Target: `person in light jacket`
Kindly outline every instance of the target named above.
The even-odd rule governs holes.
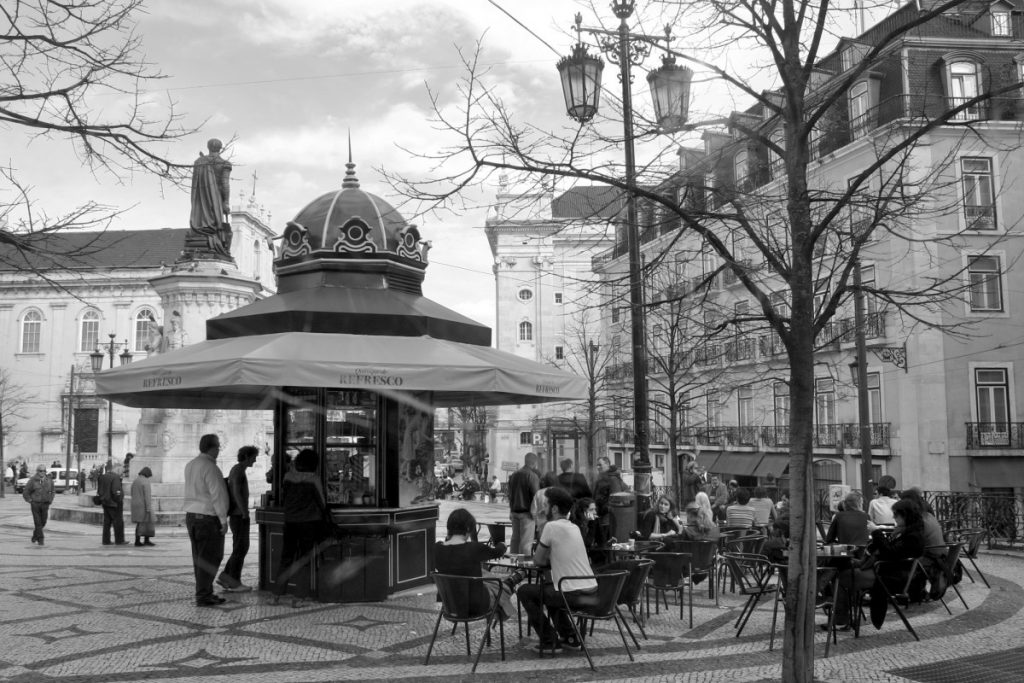
[[[131,485],[131,522],[136,524],[135,539],[135,546],[155,546],[151,539],[154,534],[155,515],[154,517],[150,479],[153,473],[149,467],[143,467]]]

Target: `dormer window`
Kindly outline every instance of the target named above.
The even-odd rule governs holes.
[[[952,109],[962,106],[979,95],[981,81],[979,62],[969,56],[962,53],[944,58],[945,70],[945,82],[947,90],[948,106]],[[983,110],[978,102],[968,106],[954,116],[953,120],[968,120],[980,118]]]
[[[993,36],[1012,37],[1012,32],[1010,18],[1010,12],[1005,9],[997,9],[993,8],[991,12],[991,32]]]
[[[734,155],[734,182],[737,189],[746,189],[749,172],[749,159],[748,150],[742,148]]]
[[[773,147],[768,147],[768,154],[770,174],[773,179],[781,177],[785,171],[783,158]],[[769,135],[769,140],[780,149],[785,149],[785,134],[783,129],[777,129]]]
[[[861,137],[868,131],[868,116],[870,108],[870,93],[869,86],[867,81],[861,81],[853,86],[849,93],[849,117],[851,132],[854,139]]]

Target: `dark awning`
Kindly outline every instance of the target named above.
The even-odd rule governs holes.
[[[754,470],[752,475],[762,478],[766,477],[770,473],[776,478],[782,477],[788,467],[790,458],[788,454],[765,454]]]
[[[974,482],[978,487],[995,488],[1024,487],[1024,457],[975,457],[971,459],[974,473]]]
[[[714,473],[740,476],[744,476],[752,474],[761,454],[753,453],[729,452],[723,452],[709,470]]]
[[[713,466],[719,454],[718,452],[705,452],[697,455],[696,462],[699,467],[701,467],[710,472],[714,471],[712,466]]]

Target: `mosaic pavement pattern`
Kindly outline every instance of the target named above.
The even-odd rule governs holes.
[[[27,683],[237,681],[470,680],[471,659],[466,657],[464,633],[443,624],[428,667],[422,663],[437,614],[434,592],[428,586],[378,603],[337,605],[271,606],[260,592],[227,595],[228,602],[216,608],[196,608],[191,601],[193,583],[187,537],[156,537],[156,548],[101,547],[98,529],[66,523],[51,523],[45,548],[30,544],[31,526],[25,503],[0,498],[0,681]],[[1024,558],[988,554],[980,562],[993,587],[965,582],[960,586],[971,609],[950,601],[951,616],[937,603],[912,608],[908,615],[923,640],[916,643],[893,616],[879,632],[867,625],[859,639],[842,632],[828,659],[824,658],[824,632],[816,638],[816,676],[821,681],[919,681],[923,683],[1020,680],[1024,664]],[[497,643],[485,649],[477,674],[487,681],[668,680],[707,681],[771,681],[780,677],[780,650],[768,651],[772,603],[759,607],[740,639],[732,627],[742,601],[725,593],[718,608],[704,590],[695,595],[693,630],[678,618],[677,605],[652,616],[635,663],[628,660],[614,624],[598,624],[589,642],[598,670],[591,672],[582,653],[569,652],[541,660],[529,648],[535,640],[519,638],[515,618],[506,623],[506,661],[501,662]],[[471,626],[474,655],[481,628]],[[248,566],[243,580],[255,583],[254,567]]]

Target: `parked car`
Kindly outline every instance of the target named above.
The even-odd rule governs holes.
[[[63,493],[69,488],[76,488],[78,485],[78,469],[65,470],[64,468],[51,468],[48,471],[48,475],[54,482],[54,487],[55,493]]]
[[[22,493],[30,478],[31,477],[22,477],[17,480],[14,487],[15,492]]]

